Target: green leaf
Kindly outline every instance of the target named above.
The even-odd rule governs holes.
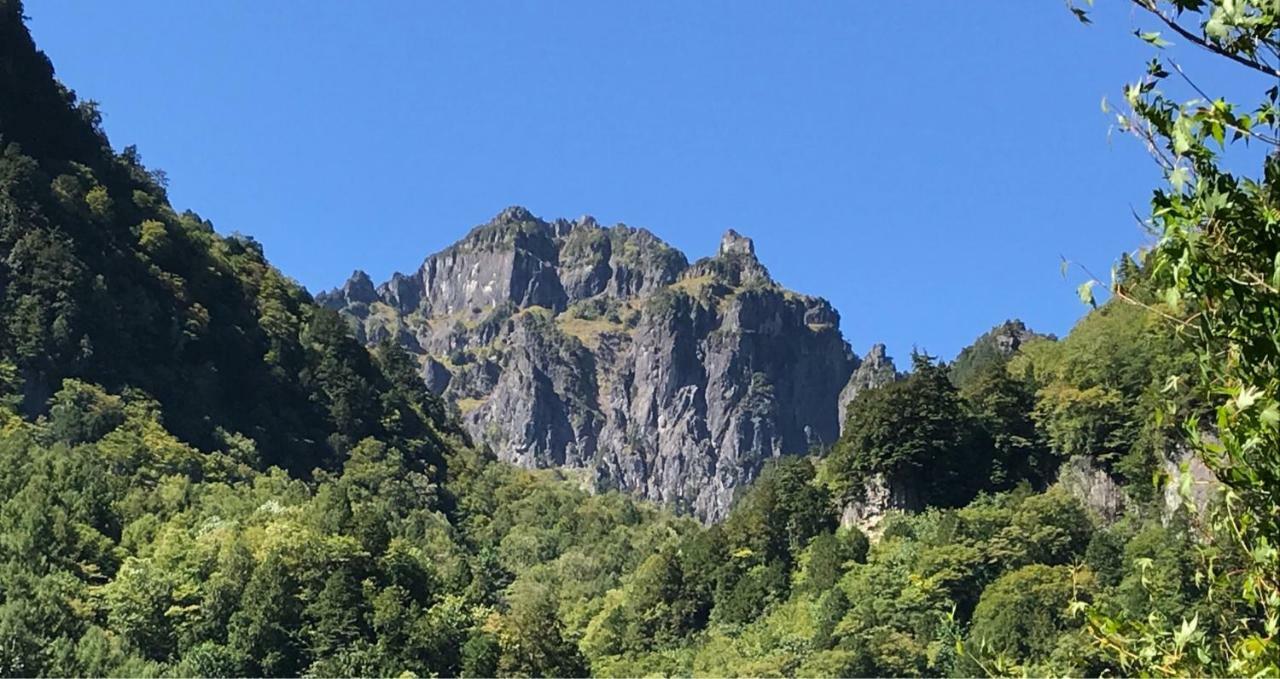
[[[1256,387],[1249,385],[1242,389],[1235,399],[1235,403],[1237,408],[1242,411],[1246,410],[1256,403],[1262,392]]]
[[[1144,41],[1158,48],[1163,48],[1173,44],[1163,39],[1162,40],[1160,32],[1141,32],[1135,31],[1135,35],[1137,35]]]
[[[1097,304],[1093,292],[1093,288],[1097,282],[1093,280],[1088,280],[1080,285],[1077,290],[1078,296],[1082,302],[1096,308]]]
[[[1225,24],[1220,17],[1215,16],[1208,21],[1204,26],[1204,30],[1206,34],[1213,38],[1221,40],[1226,38],[1228,34],[1228,30]]]
[[[1173,149],[1178,155],[1182,155],[1190,150],[1192,136],[1190,130],[1190,120],[1185,117],[1180,117],[1174,127],[1172,135]]]
[[[1224,145],[1224,127],[1220,122],[1214,121],[1210,125],[1210,132],[1215,141],[1221,146]]]
[[[1280,424],[1280,408],[1274,403],[1270,403],[1259,416],[1262,422],[1271,428],[1276,429]]]
[[[1169,174],[1168,180],[1175,191],[1182,192],[1189,178],[1189,170],[1184,166],[1180,166],[1172,170]]]
[[[1227,207],[1229,203],[1229,198],[1225,193],[1215,190],[1210,193],[1202,194],[1201,202],[1204,210],[1207,215],[1212,216],[1217,212]]]

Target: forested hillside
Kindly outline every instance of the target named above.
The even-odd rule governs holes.
[[[1275,674],[1276,640],[1277,324],[1280,155],[1267,156],[1262,180],[1241,180],[1216,170],[1214,151],[1226,128],[1275,141],[1276,89],[1247,123],[1226,105],[1181,111],[1148,86],[1129,103],[1157,152],[1167,140],[1171,186],[1156,194],[1157,247],[1118,264],[1111,295],[1061,340],[1036,335],[1017,322],[999,325],[950,363],[917,352],[909,374],[859,391],[849,402],[839,438],[824,455],[778,457],[738,493],[726,518],[709,526],[616,492],[588,493],[570,472],[518,469],[475,447],[456,415],[424,387],[417,363],[392,340],[367,349],[344,319],[269,264],[252,238],[220,235],[202,218],[169,205],[163,173],[145,168],[136,149],[113,150],[95,106],[64,88],[29,36],[18,0],[0,0],[0,669],[4,676],[699,675],[730,676]],[[1276,12],[1221,17],[1210,15],[1237,43],[1211,34],[1208,44],[1249,61],[1260,45],[1276,48]],[[1080,288],[1091,303],[1096,280]]]

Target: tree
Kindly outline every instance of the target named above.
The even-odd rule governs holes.
[[[753,621],[774,603],[783,600],[787,591],[787,573],[781,562],[774,561],[766,565],[757,565],[750,568],[740,577],[733,581],[726,581],[716,595],[716,603],[713,613],[718,622],[732,624],[744,624]]]
[[[272,552],[259,564],[245,588],[240,607],[230,620],[229,644],[238,655],[248,661],[250,669],[248,673],[266,676],[282,676],[296,673],[300,669],[301,645],[298,636],[301,612],[294,575],[280,554]]]
[[[1033,416],[1038,432],[1058,457],[1087,456],[1124,481],[1149,485],[1153,465],[1132,464],[1136,458],[1162,458],[1165,451],[1154,449],[1154,434],[1169,425],[1160,423],[1157,413],[1172,396],[1183,400],[1182,407],[1191,407],[1195,402],[1183,395],[1195,369],[1171,329],[1150,309],[1122,303],[1107,303],[1089,313],[1061,342],[1030,345],[1011,360],[1010,371],[1028,384],[1036,386],[1036,402]],[[1156,303],[1156,296],[1148,290],[1150,273],[1132,263],[1119,268],[1127,273],[1117,274],[1134,296]],[[1181,387],[1172,390],[1170,380]]]
[[[962,392],[991,451],[990,475],[986,485],[989,490],[1009,490],[1024,479],[1036,487],[1042,487],[1050,481],[1056,472],[1058,461],[1045,441],[1032,416],[1036,403],[1034,391],[1026,381],[1012,377],[1003,362],[973,372],[965,382]]]
[[[109,607],[108,622],[111,629],[123,635],[137,651],[145,657],[155,660],[167,660],[174,650],[174,632],[166,615],[171,603],[172,582],[155,565],[146,560],[132,559],[124,564],[114,581],[110,583],[106,597]]]
[[[1010,523],[993,538],[990,548],[994,555],[1010,564],[1029,563],[1040,563],[1052,565],[1064,565],[1074,562],[1085,554],[1093,529],[1093,523],[1081,502],[1057,485],[1045,493],[1029,497],[1022,501],[1012,513]]]
[[[556,609],[554,594],[549,586],[539,582],[517,581],[509,592],[510,611],[503,617],[501,637],[502,652],[499,664],[499,674],[518,674],[530,676],[581,676],[586,674],[585,662],[574,645],[564,638],[564,627]]]
[[[822,592],[832,588],[847,568],[854,563],[865,562],[869,543],[865,535],[856,528],[846,528],[834,533],[830,532],[822,533],[813,538],[801,559],[801,582],[811,591]]]
[[[1109,621],[1100,613],[1096,631],[1131,671],[1183,674],[1266,674],[1280,669],[1280,638],[1274,627],[1280,608],[1280,515],[1275,509],[1280,503],[1280,313],[1280,144],[1280,65],[1280,6],[1268,0],[1132,0],[1160,30],[1136,34],[1159,50],[1173,45],[1162,34],[1206,52],[1258,79],[1259,100],[1241,106],[1206,93],[1216,89],[1160,53],[1149,62],[1144,77],[1125,88],[1124,107],[1115,113],[1118,126],[1138,138],[1161,169],[1167,183],[1155,189],[1149,225],[1159,238],[1148,259],[1162,303],[1154,311],[1176,327],[1197,353],[1205,377],[1204,396],[1217,408],[1212,437],[1192,412],[1186,424],[1192,445],[1226,486],[1226,500],[1210,523],[1223,551],[1247,555],[1237,568],[1212,568],[1212,587],[1230,595],[1237,605],[1222,618],[1223,643],[1209,643],[1194,618],[1176,627],[1137,620]],[[1122,285],[1113,285],[1112,294],[1126,302],[1147,306]],[[1252,176],[1233,173],[1227,167],[1261,165]],[[1098,282],[1090,279],[1080,289],[1087,302]],[[1237,142],[1259,149],[1262,153],[1241,154]],[[1087,21],[1086,10],[1075,6],[1077,16]]]
[[[330,574],[318,596],[306,605],[304,612],[305,625],[308,635],[308,648],[312,657],[319,658],[329,656],[363,638],[368,631],[366,619],[366,605],[360,585],[347,569],[341,568]]]
[[[917,353],[913,357],[913,372],[905,379],[860,392],[850,404],[844,433],[833,449],[827,464],[827,472],[833,489],[841,499],[847,500],[859,495],[864,484],[875,475],[884,475],[893,483],[915,488],[931,504],[947,506],[961,504],[971,498],[985,483],[986,475],[974,448],[975,426],[945,368],[929,356]]]
[[[814,648],[824,650],[830,647],[833,633],[836,627],[849,609],[849,601],[843,590],[837,587],[827,590],[819,597],[814,617],[815,623],[812,640]]]
[[[497,676],[498,664],[501,650],[498,641],[492,634],[482,631],[477,631],[469,636],[462,649],[462,676],[483,678]]]
[[[1018,659],[1024,664],[1043,662],[1051,654],[1061,632],[1077,624],[1067,612],[1075,594],[1074,574],[1069,567],[1033,564],[1005,574],[985,589],[973,615],[969,646],[979,654]]]
[[[57,438],[71,444],[98,440],[124,422],[125,416],[123,404],[120,398],[106,393],[100,387],[77,380],[66,380],[51,401],[50,414],[50,428]]]
[[[826,489],[815,483],[816,471],[811,461],[806,458],[789,456],[775,460],[768,464],[759,477],[734,506],[734,510],[726,521],[724,531],[728,543],[736,550],[745,549],[751,552],[752,564],[778,560],[789,566],[814,536],[835,529],[836,518]]]

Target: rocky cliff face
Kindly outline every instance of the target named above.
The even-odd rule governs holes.
[[[421,359],[425,385],[456,404],[472,437],[505,460],[529,467],[582,468],[597,489],[618,488],[712,521],[725,516],[737,489],[753,480],[766,459],[828,445],[838,437],[841,405],[857,391],[896,375],[881,346],[860,363],[838,331],[839,316],[827,301],[781,289],[757,259],[751,239],[727,231],[716,255],[689,264],[685,256],[647,231],[623,226],[601,227],[593,219],[542,221],[521,208],[510,208],[444,251],[431,256],[411,275],[397,274],[377,288],[359,271],[341,288],[319,296],[319,302],[346,315],[366,343],[393,337]]]
[[[874,344],[868,353],[862,360],[838,396],[837,409],[839,416],[839,431],[843,433],[848,405],[859,392],[886,384],[901,378],[893,361],[887,354],[885,344]]]

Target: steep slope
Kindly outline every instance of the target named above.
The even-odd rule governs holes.
[[[881,351],[852,384],[860,363],[838,331],[838,315],[827,301],[782,290],[757,258],[752,241],[731,230],[725,234],[716,255],[693,262],[646,230],[623,226],[601,227],[593,219],[542,221],[522,208],[509,208],[444,251],[431,256],[411,275],[397,274],[378,287],[359,270],[341,288],[318,296],[320,303],[346,315],[368,344],[391,337],[421,358],[425,384],[457,405],[472,436],[503,459],[528,467],[571,467],[585,470],[594,488],[620,488],[712,521],[724,517],[738,488],[753,479],[766,459],[829,445],[838,437],[840,392],[878,383],[895,372]]]
[[[100,127],[100,116],[92,102],[82,102],[54,79],[51,63],[35,46],[22,22],[20,2],[0,1],[0,367],[11,366],[26,416],[44,413],[50,397],[67,377],[95,383],[114,393],[135,389],[156,401],[169,430],[206,452],[236,449],[243,462],[259,467],[275,464],[300,473],[338,465],[353,443],[368,436],[403,437],[427,460],[442,465],[442,450],[434,430],[447,429],[439,402],[418,390],[403,389],[402,355],[388,351],[377,360],[351,338],[337,315],[316,307],[307,292],[268,264],[259,245],[250,238],[217,236],[210,224],[191,212],[177,213],[168,203],[163,175],[147,171],[133,147],[116,154]]]
[[[169,206],[161,175],[146,171],[134,150],[112,151],[95,112],[54,80],[51,63],[32,43],[17,0],[0,2],[0,676],[579,676],[587,671],[574,643],[586,620],[567,627],[558,608],[599,599],[642,559],[694,526],[616,494],[590,496],[550,474],[534,474],[478,457],[450,437],[457,431],[439,399],[422,389],[416,363],[394,342],[366,351],[338,314],[315,305],[309,294],[270,265],[251,238],[218,236],[207,222]],[[570,584],[553,599],[542,583],[566,572],[565,563],[577,568]]]

